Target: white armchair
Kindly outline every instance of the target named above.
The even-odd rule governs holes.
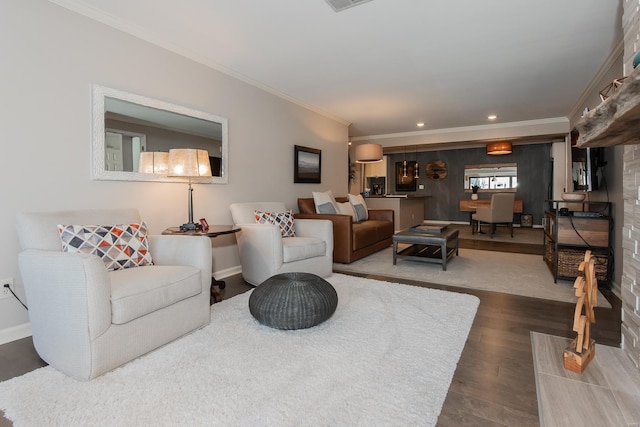
[[[325,220],[295,219],[295,237],[282,237],[280,229],[277,225],[265,224],[257,224],[255,218],[255,211],[282,213],[287,210],[283,203],[275,202],[256,202],[254,203],[235,203],[230,206],[234,224],[240,227],[241,231],[236,234],[243,276],[244,280],[255,286],[260,284],[273,275],[288,272],[303,272],[315,274],[321,277],[329,277],[332,273],[333,243],[333,227],[331,221]]]
[[[113,209],[76,211],[29,213],[19,214],[17,220],[18,234],[23,251],[19,254],[19,266],[26,294],[34,345],[41,358],[57,369],[75,378],[85,380],[94,378],[208,323],[210,318],[209,300],[212,268],[211,242],[207,237],[164,236],[148,236],[149,248],[154,265],[108,271],[103,261],[96,255],[63,252],[57,225],[109,225],[139,223],[141,219],[137,209]]]

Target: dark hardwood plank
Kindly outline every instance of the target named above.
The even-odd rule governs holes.
[[[507,426],[511,427],[515,425],[506,423],[505,420],[519,419],[517,426],[522,427],[535,427],[539,426],[537,412],[534,414],[527,413],[518,409],[513,409],[482,399],[477,399],[464,394],[449,390],[444,406],[438,421],[438,425],[445,426],[476,426],[480,427]]]

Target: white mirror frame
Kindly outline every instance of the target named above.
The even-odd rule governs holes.
[[[157,109],[165,110],[171,112],[221,124],[222,132],[222,147],[221,176],[193,179],[192,182],[228,184],[228,126],[226,118],[221,117],[162,101],[110,88],[98,85],[93,85],[92,128],[92,179],[97,180],[138,181],[169,182],[185,182],[183,178],[169,177],[165,175],[149,174],[135,172],[111,171],[105,170],[105,97],[113,98]]]

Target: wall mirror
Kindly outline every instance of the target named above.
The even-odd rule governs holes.
[[[105,87],[93,85],[92,152],[93,161],[92,172],[93,179],[105,180],[180,182],[184,179],[169,177],[165,174],[143,173],[138,171],[138,161],[142,152],[167,152],[172,148],[191,148],[206,149],[209,155],[213,177],[207,178],[197,178],[192,181],[202,183],[220,183],[224,184],[228,182],[228,142],[227,119],[181,106]]]
[[[481,190],[490,192],[507,191],[515,192],[518,184],[517,175],[517,163],[505,163],[501,164],[466,165],[464,176],[464,189],[471,191],[471,187],[477,185]]]

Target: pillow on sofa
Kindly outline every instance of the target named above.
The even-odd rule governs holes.
[[[341,203],[337,202],[338,212],[339,214],[348,215],[352,216],[352,222],[358,222],[358,220],[354,209],[350,202],[345,202]]]
[[[316,213],[325,214],[338,214],[338,209],[337,204],[331,190],[324,192],[312,192],[313,197],[316,208]]]
[[[357,216],[357,222],[363,221],[368,219],[368,210],[366,204],[362,195],[356,195],[348,194],[348,198],[350,203],[352,204]]]
[[[280,229],[282,237],[295,237],[295,224],[292,209],[281,213],[265,212],[256,210],[254,211],[256,223],[277,225]]]
[[[97,225],[58,225],[63,251],[72,253],[79,252],[96,255],[102,259],[107,270],[116,270],[153,264],[152,258],[148,248],[147,229],[146,222],[139,223],[101,226]]]

